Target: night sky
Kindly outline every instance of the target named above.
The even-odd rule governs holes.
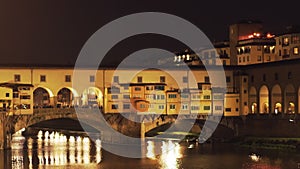
[[[263,21],[264,30],[275,33],[279,33],[284,30],[286,26],[293,25],[300,25],[300,21],[299,8],[295,1],[282,1],[279,3],[275,1],[211,1],[171,1],[167,0],[153,1],[131,1],[127,0],[113,1],[98,1],[84,0],[80,1],[70,0],[31,0],[11,2],[0,0],[0,49],[1,65],[10,63],[17,64],[56,64],[65,65],[74,64],[79,53],[82,47],[89,37],[97,30],[107,23],[122,16],[139,12],[148,12],[152,11],[170,13],[183,18],[198,26],[208,37],[212,41],[220,41],[228,39],[228,26],[241,20],[247,19]],[[133,52],[141,49],[153,47],[165,49],[171,51],[180,51],[186,48],[184,45],[173,39],[157,35],[140,35],[124,40],[115,46],[107,55],[110,59],[106,59],[104,65],[116,64],[121,59]]]

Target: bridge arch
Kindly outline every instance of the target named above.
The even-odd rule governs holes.
[[[53,98],[54,94],[53,93],[49,88],[41,86],[39,86],[35,88],[33,92],[33,96],[34,106],[37,107],[43,107],[53,105]]]
[[[283,111],[282,108],[282,92],[281,88],[279,84],[277,84],[273,86],[271,92],[271,113],[276,113],[274,114],[281,113]]]
[[[95,87],[90,87],[86,89],[85,89],[82,94],[81,101],[81,105],[92,105],[97,104],[99,106],[103,106],[103,94],[101,90],[99,88]]]
[[[250,113],[254,114],[252,113],[256,113],[258,112],[257,109],[257,91],[255,87],[253,86],[251,86],[249,92],[249,102],[251,107],[250,108],[251,112],[250,110]]]
[[[297,97],[295,88],[292,84],[288,84],[285,88],[284,94],[284,98],[285,102],[284,105],[285,109],[285,113],[295,113],[296,111],[295,104],[296,106],[296,98],[297,100],[296,95]]]
[[[80,99],[78,94],[76,90],[74,88],[68,87],[64,87],[59,90],[58,89],[57,96],[57,100],[58,106],[63,106],[67,107],[72,106],[79,105],[79,103]]]
[[[259,112],[262,113],[269,113],[269,90],[267,86],[266,85],[262,85],[260,88],[259,93]]]

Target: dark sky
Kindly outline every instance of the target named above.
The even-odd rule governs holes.
[[[54,64],[73,64],[76,60],[81,48],[88,38],[97,30],[107,23],[122,16],[134,13],[154,11],[173,14],[183,18],[198,26],[212,41],[218,41],[228,39],[228,26],[241,20],[246,19],[262,20],[265,31],[279,32],[289,25],[300,25],[299,7],[296,1],[290,1],[286,0],[279,3],[275,1],[219,1],[211,0],[206,2],[200,0],[194,1],[190,0],[174,1],[165,0],[155,1],[143,1],[139,0],[135,1],[123,0],[118,1],[66,0],[46,0],[6,1],[0,0],[0,50],[1,64],[9,63]],[[112,49],[108,55],[112,56],[107,61],[107,63],[113,62],[137,50],[145,48],[154,47],[163,48],[172,51],[177,51],[185,48],[183,45],[173,39],[160,36],[155,36],[147,35],[145,36],[138,36],[122,41]]]

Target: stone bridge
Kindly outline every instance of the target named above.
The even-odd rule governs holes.
[[[173,123],[178,117],[178,115],[162,115],[148,114],[146,115],[129,113],[127,114],[120,114],[114,113],[104,114],[100,113],[99,109],[85,108],[76,108],[43,108],[39,109],[34,109],[34,113],[31,115],[11,115],[9,116],[5,113],[1,113],[0,125],[3,126],[0,135],[0,149],[10,148],[11,137],[13,133],[18,131],[23,128],[27,128],[33,125],[44,121],[56,119],[61,119],[66,118],[73,119],[79,121],[84,130],[86,126],[93,127],[98,130],[101,134],[101,140],[109,142],[115,142],[118,138],[122,136],[120,133],[129,137],[142,138],[145,136],[145,133],[155,128],[163,125],[167,123]],[[182,115],[180,120],[197,119],[196,122],[199,126],[203,126],[207,116],[203,115]],[[235,123],[234,119],[227,117],[223,117],[219,124],[234,131],[237,129]],[[118,133],[112,136],[111,132],[112,133]],[[210,123],[214,123],[213,119]]]

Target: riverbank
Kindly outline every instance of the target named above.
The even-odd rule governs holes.
[[[241,138],[238,138],[233,141],[233,142],[235,145],[243,148],[260,149],[278,150],[285,151],[299,151],[300,149],[300,138],[294,138],[276,137],[245,137]]]

